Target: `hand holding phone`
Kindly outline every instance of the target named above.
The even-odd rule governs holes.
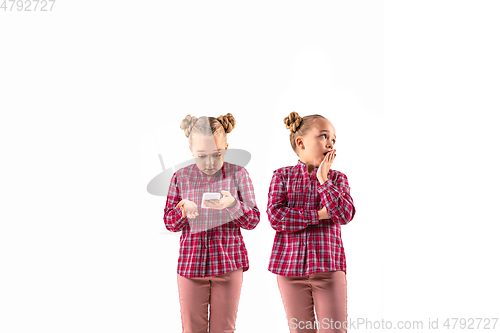
[[[204,201],[215,200],[219,200],[221,197],[221,193],[214,193],[206,192],[205,194],[204,192],[202,199],[202,203],[201,207],[204,208],[212,208],[205,205]]]
[[[204,205],[208,208],[218,209],[220,210],[226,208],[230,208],[234,207],[237,203],[236,199],[232,196],[230,192],[223,190],[221,190],[222,197],[218,199],[211,199],[211,201],[206,201],[208,202]]]

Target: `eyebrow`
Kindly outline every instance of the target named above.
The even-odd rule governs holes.
[[[217,151],[221,151],[221,149],[217,149],[213,150],[213,152]],[[206,152],[203,150],[197,150],[197,152]]]

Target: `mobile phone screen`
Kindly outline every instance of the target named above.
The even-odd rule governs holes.
[[[206,206],[205,206],[203,202],[205,200],[219,200],[221,197],[221,193],[212,193],[206,192],[205,194],[204,192],[202,199],[202,203],[201,207],[204,208],[211,208]]]

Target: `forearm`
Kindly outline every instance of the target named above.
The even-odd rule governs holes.
[[[304,229],[311,225],[318,224],[320,218],[318,210],[293,209],[282,205],[268,205],[267,214],[272,228],[279,232],[296,232]]]
[[[251,230],[255,228],[260,220],[260,213],[258,209],[255,205],[253,206],[247,204],[239,200],[235,199],[234,206],[227,207],[227,211],[233,219],[232,223],[233,222],[244,229]]]
[[[348,187],[335,187],[330,179],[319,187],[318,191],[320,196],[321,202],[325,207],[330,219],[336,223],[345,224],[349,223],[353,218],[355,214],[355,209],[352,198],[350,195]]]
[[[171,208],[169,209],[165,208],[164,217],[164,223],[167,230],[174,232],[182,231],[188,224],[188,218],[184,217],[183,216],[182,211],[182,207],[174,207],[176,208]]]

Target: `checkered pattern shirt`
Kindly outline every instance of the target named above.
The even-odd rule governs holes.
[[[281,168],[274,171],[271,182],[268,195],[267,215],[272,227],[276,232],[268,270],[281,276],[305,276],[313,273],[337,270],[346,271],[346,263],[340,226],[349,223],[355,215],[355,209],[346,175],[338,171],[330,169],[328,175],[328,180],[320,186],[316,173],[318,168],[316,166],[310,176],[307,172],[306,164],[299,160],[296,165]],[[324,205],[331,219],[323,219],[319,220],[317,211],[321,210]]]
[[[249,268],[248,254],[239,228],[250,230],[255,228],[260,219],[260,213],[256,205],[252,183],[247,170],[243,167],[230,163],[224,162],[221,168],[207,180],[207,176],[194,164],[188,166],[179,170],[173,174],[170,184],[164,214],[164,222],[167,230],[174,232],[181,231],[179,255],[177,273],[182,276],[190,278],[214,276],[219,275],[241,268],[245,271]],[[230,208],[218,209],[202,208],[202,197],[205,192],[219,192],[226,189],[236,199],[236,205]],[[176,208],[176,204],[183,199],[191,200],[197,205],[199,215],[195,219],[182,218],[182,207]]]

